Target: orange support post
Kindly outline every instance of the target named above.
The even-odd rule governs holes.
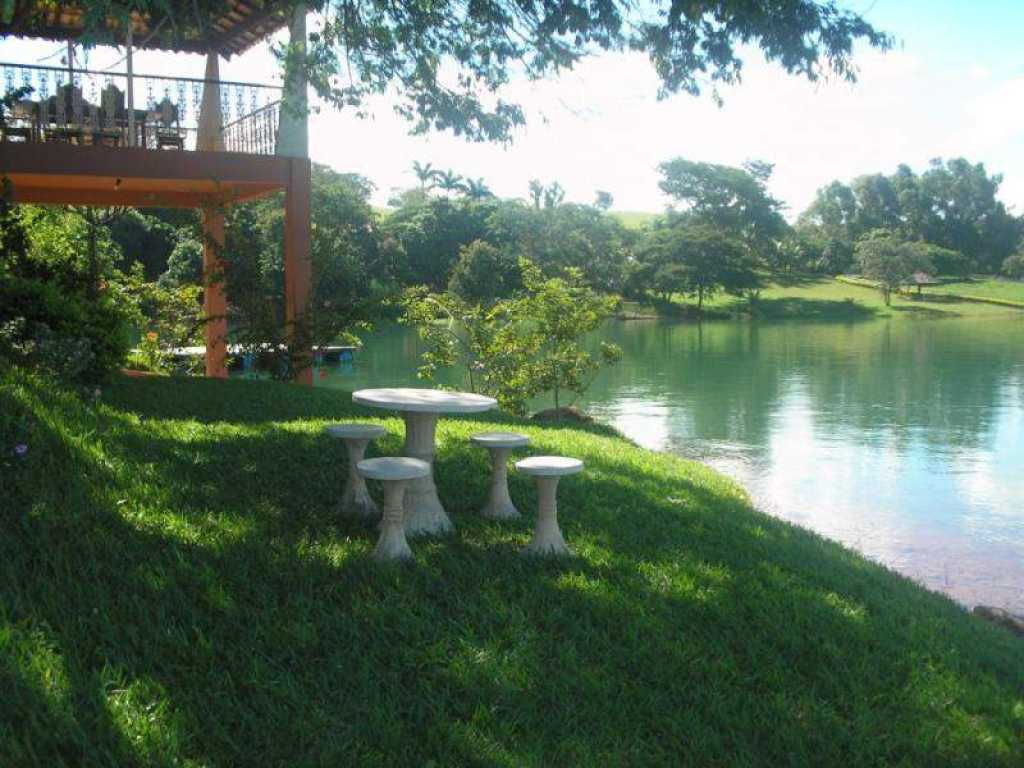
[[[290,182],[286,190],[285,211],[285,313],[288,332],[294,338],[296,325],[305,313],[311,292],[312,270],[310,255],[310,231],[311,164],[307,158],[292,158],[290,162]],[[313,368],[307,365],[296,375],[296,383],[313,386]],[[304,351],[312,362],[312,349]]]
[[[206,354],[206,373],[208,377],[227,378],[227,307],[220,256],[224,245],[224,215],[218,208],[205,207],[202,212],[203,230],[204,303]]]

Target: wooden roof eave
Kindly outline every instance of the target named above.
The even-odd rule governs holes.
[[[206,29],[213,32],[202,37],[186,38],[159,34],[161,22],[152,25],[150,17],[132,12],[132,34],[134,48],[203,54],[214,51],[226,57],[244,52],[287,25],[288,17],[281,3],[265,0],[262,8],[254,8],[255,3],[236,0],[224,13],[207,22]],[[14,12],[9,22],[0,22],[0,37],[11,36],[45,39],[57,41],[76,40],[86,35],[83,12],[77,6],[65,5],[40,7],[34,0],[16,0]],[[108,18],[105,29],[88,37],[91,43],[123,46],[127,38],[119,19]]]

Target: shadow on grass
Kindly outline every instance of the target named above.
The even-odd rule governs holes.
[[[757,318],[767,320],[804,319],[819,322],[854,322],[875,319],[879,313],[877,308],[859,303],[853,299],[837,300],[817,299],[798,297],[784,297],[782,298],[760,298],[754,305],[752,315]],[[749,303],[737,301],[732,306],[739,310],[750,312]]]
[[[775,764],[928,763],[1010,765],[1020,754],[1012,712],[1024,675],[1014,640],[964,616],[950,601],[923,592],[834,544],[754,512],[729,484],[689,464],[628,448],[618,441],[529,425],[536,450],[577,452],[588,464],[585,474],[563,481],[559,494],[563,529],[580,556],[564,561],[523,560],[517,552],[529,535],[537,496],[529,479],[512,475],[512,493],[525,519],[497,524],[474,515],[487,487],[487,455],[464,439],[484,422],[449,422],[440,432],[438,487],[458,526],[454,537],[414,541],[415,565],[379,568],[368,560],[374,531],[334,515],[334,489],[345,473],[340,450],[307,426],[236,418],[233,397],[198,407],[207,426],[176,431],[153,415],[155,394],[115,388],[131,402],[92,414],[41,390],[15,405],[37,412],[31,459],[14,480],[34,502],[6,519],[0,549],[4,622],[15,634],[0,635],[4,667],[15,680],[0,710],[7,732],[41,764],[304,764],[447,765],[694,764]],[[197,404],[208,391],[201,382],[141,384]],[[336,408],[333,394],[313,392],[292,406],[302,419]],[[394,453],[401,436],[392,430],[377,449]]]

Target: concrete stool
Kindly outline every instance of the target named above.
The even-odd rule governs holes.
[[[556,493],[559,479],[563,476],[579,473],[583,468],[583,462],[572,458],[552,456],[528,457],[516,463],[516,469],[525,474],[535,476],[537,485],[539,500],[538,515],[534,532],[530,541],[522,551],[525,555],[572,555],[571,551],[566,544],[558,525]]]
[[[406,538],[404,520],[404,498],[406,487],[410,481],[425,477],[430,473],[430,465],[425,461],[408,457],[384,457],[360,460],[356,468],[362,477],[381,481],[384,485],[385,497],[379,538],[373,554],[374,559],[378,561],[389,561],[411,559],[413,555]]]
[[[485,518],[500,520],[519,519],[520,514],[510,498],[507,482],[507,460],[513,449],[526,446],[529,441],[528,437],[521,434],[501,432],[487,432],[472,435],[470,439],[473,443],[487,449],[491,453],[492,471],[488,500],[480,513]]]
[[[343,513],[361,517],[372,518],[378,516],[378,508],[370,496],[363,478],[357,470],[358,463],[364,459],[365,449],[370,441],[382,437],[385,433],[385,429],[379,425],[351,423],[326,426],[324,431],[332,437],[344,441],[348,455],[348,475],[340,502],[340,508]]]

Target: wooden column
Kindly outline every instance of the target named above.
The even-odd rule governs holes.
[[[204,291],[204,303],[206,355],[205,373],[207,377],[227,378],[227,304],[223,281],[221,255],[225,240],[224,213],[216,206],[207,206],[202,209]]]
[[[284,246],[285,268],[285,308],[287,331],[293,344],[297,337],[297,325],[301,323],[310,297],[312,278],[312,269],[310,257],[310,225],[311,165],[308,159],[294,158],[289,161],[291,172],[285,200],[285,239]],[[309,357],[296,377],[296,382],[311,386],[313,382],[312,359],[312,349],[303,349],[298,354]]]
[[[206,376],[227,379],[227,304],[223,281],[221,255],[225,242],[224,223],[224,213],[221,207],[211,204],[202,208],[204,291],[204,303],[206,354]],[[197,135],[197,150],[211,152],[223,151],[221,106],[219,88],[219,59],[216,52],[210,52],[207,57]]]

